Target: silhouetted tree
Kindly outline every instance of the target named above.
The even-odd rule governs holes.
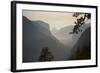
[[[48,47],[46,47],[42,49],[39,59],[39,61],[52,61],[54,58],[52,54],[51,53],[50,51],[49,53]]]
[[[83,30],[80,30],[80,27],[84,24],[86,19],[88,20],[91,19],[91,14],[89,13],[74,13],[73,16],[74,18],[75,16],[76,20],[74,23],[75,24],[73,29],[71,33],[70,31],[70,34],[75,34],[73,33],[79,34],[77,33]],[[77,18],[81,15],[84,15],[82,16],[79,18]]]

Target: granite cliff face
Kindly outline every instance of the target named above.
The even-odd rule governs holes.
[[[68,55],[67,47],[66,47],[61,43],[53,36],[49,30],[49,25],[46,23],[42,21],[31,21],[25,17],[23,17],[23,62],[34,62],[38,61],[39,55],[40,57],[40,53],[42,49],[42,48],[47,47],[48,47],[50,52],[52,52],[53,56],[54,56],[54,60],[56,61],[60,60],[64,60],[66,59],[66,55]]]

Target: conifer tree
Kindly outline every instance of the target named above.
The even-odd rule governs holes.
[[[52,61],[54,58],[50,51],[49,52],[48,47],[44,47],[41,52],[40,54],[39,61]]]

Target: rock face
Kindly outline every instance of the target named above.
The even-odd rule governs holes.
[[[77,42],[72,49],[73,53],[73,55],[69,58],[72,59],[77,60],[86,59],[90,59],[91,57],[91,34],[90,29],[91,31],[90,27],[86,29],[82,34]]]
[[[41,50],[43,49],[41,48],[48,47],[50,52],[51,52],[54,57],[54,61],[56,61],[65,60],[67,57],[69,53],[67,50],[67,47],[66,47],[61,43],[53,36],[49,30],[49,25],[46,23],[42,21],[31,21],[27,18],[23,16],[23,62],[37,62],[39,58]]]

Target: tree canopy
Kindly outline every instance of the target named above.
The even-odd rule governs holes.
[[[49,50],[48,47],[44,47],[41,52],[39,59],[39,61],[52,61],[54,58],[52,54]]]
[[[75,24],[73,28],[72,32],[69,33],[71,34],[75,34],[73,33],[79,34],[77,33],[83,31],[79,28],[83,25],[84,25],[86,19],[87,20],[91,19],[91,14],[89,13],[74,13],[73,16],[74,18],[75,16],[76,20],[74,23]],[[81,16],[82,14],[84,16]],[[80,15],[80,18],[77,17],[79,17]]]

